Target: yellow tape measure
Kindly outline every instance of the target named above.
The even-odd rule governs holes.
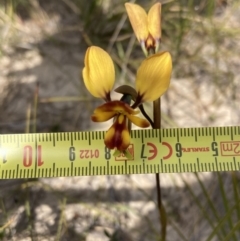
[[[0,179],[32,178],[45,177],[73,176],[96,175],[134,174],[151,173],[203,172],[210,171],[232,171],[240,170],[240,126],[234,126],[232,127],[213,127],[191,128],[178,128],[155,130],[136,130],[131,132],[131,144],[128,149],[132,156],[132,160],[126,160],[125,156],[121,155],[117,157],[113,156],[113,151],[106,148],[103,141],[105,132],[78,132],[56,133],[22,134],[0,135]]]

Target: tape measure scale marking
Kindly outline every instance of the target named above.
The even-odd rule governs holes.
[[[24,134],[0,135],[0,178],[5,179],[68,176],[101,175],[128,174],[178,172],[230,171],[240,170],[240,127],[235,126],[231,127],[211,127],[189,128],[175,128],[156,130],[151,129],[145,130],[136,130],[131,132],[131,143],[129,150],[134,159],[128,160],[123,156],[113,157],[113,152],[105,147],[103,141],[105,132],[100,131],[94,132],[74,132],[52,133]]]

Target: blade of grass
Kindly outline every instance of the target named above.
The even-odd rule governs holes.
[[[121,74],[119,78],[120,83],[121,82],[125,80],[126,78],[127,69],[127,65],[129,62],[131,53],[132,53],[135,42],[135,37],[136,36],[132,35],[128,43],[128,45],[126,50],[127,51],[123,52],[122,60],[123,59],[121,67]],[[121,43],[117,43],[117,46],[119,50],[123,49],[123,47]],[[120,52],[119,55],[120,56],[121,51],[117,51]]]
[[[174,230],[175,228],[175,230],[178,234],[179,235],[178,238],[180,238],[185,241],[188,241],[190,239],[187,239],[181,231],[173,221],[170,220],[172,219],[168,219],[169,222],[172,226]]]
[[[31,211],[31,207],[29,199],[30,199],[29,191],[28,180],[26,180],[26,187],[27,185],[26,189],[25,204],[25,212],[28,219],[28,228],[27,228],[30,234],[31,241],[34,241],[34,227],[32,215]]]
[[[205,209],[204,207],[196,196],[194,192],[189,185],[185,180],[183,177],[182,179],[185,185],[192,197],[195,203],[201,211],[204,217],[208,222],[212,229],[214,229],[214,223],[211,219],[208,213]],[[217,233],[217,235],[219,239],[220,240],[218,241],[223,240],[223,238],[220,233]]]
[[[217,221],[220,219],[220,218],[214,205],[212,201],[209,196],[208,192],[207,192],[203,183],[199,177],[198,173],[194,173],[197,179],[203,193],[206,198],[210,208],[212,211]],[[226,232],[224,228],[221,229],[221,230],[223,234],[224,237],[226,234]]]
[[[8,2],[7,0],[6,7],[6,13],[12,20],[14,16],[14,11],[13,0],[9,0]]]
[[[35,133],[36,133],[37,129],[37,110],[38,106],[39,90],[39,84],[38,82],[35,89],[34,98],[33,113],[33,123],[32,132]]]
[[[240,201],[239,197],[238,182],[237,184],[236,172],[231,172],[232,181],[234,193],[234,196],[235,202],[237,206],[237,213],[236,211],[238,219],[239,221],[240,219],[240,206],[239,199]]]
[[[2,208],[1,212],[3,213],[4,217],[4,218],[6,221],[6,223],[1,227],[0,228],[0,235],[3,231],[4,233],[4,230],[8,228],[9,229],[9,233],[11,240],[13,239],[13,235],[11,227],[9,227],[10,225],[13,221],[13,219],[7,220],[9,219],[7,211],[5,207],[5,205],[3,199],[1,198],[0,200],[1,210]]]
[[[228,201],[224,187],[224,186],[221,173],[217,172],[218,179],[219,183],[220,190],[222,197],[223,202],[226,213],[227,212],[229,211],[229,201]],[[233,228],[233,224],[232,219],[229,215],[228,222],[229,226],[232,230]],[[235,234],[234,237],[233,237],[235,241],[237,241],[237,238]]]
[[[65,217],[64,214],[65,209],[66,205],[66,197],[64,197],[61,205],[61,211],[60,218],[58,224],[57,232],[56,236],[55,241],[57,241],[61,240],[62,230],[63,225]]]
[[[175,48],[176,54],[176,58],[177,60],[180,55],[182,42],[183,42],[183,38],[185,30],[185,21],[183,15],[183,8],[184,7],[180,6],[179,10],[178,14],[179,12],[178,32],[179,31],[176,40],[175,38],[176,44]]]
[[[0,233],[2,233],[5,229],[9,227],[13,221],[14,220],[8,220],[7,223],[6,223],[2,226],[0,228]]]
[[[233,211],[238,208],[240,202],[239,202],[231,208],[220,221],[217,225],[213,230],[211,234],[209,236],[206,241],[211,241],[214,236],[218,234],[217,233],[222,226],[227,220],[228,222],[229,217],[232,215]],[[227,239],[222,240],[224,241]]]
[[[26,115],[26,122],[25,133],[29,133],[30,132],[30,128],[31,116],[31,104],[29,104],[27,108]]]
[[[239,220],[237,223],[232,229],[229,233],[225,238],[224,241],[227,241],[232,240],[232,236],[236,237],[236,230],[239,234],[240,222]]]
[[[39,103],[45,103],[60,102],[74,102],[87,101],[91,101],[91,99],[85,97],[69,96],[64,96],[66,97],[61,96],[57,96],[55,97],[43,98],[39,100]]]
[[[109,41],[108,47],[107,48],[107,52],[111,53],[113,47],[118,37],[120,32],[124,25],[127,18],[127,14],[125,14],[127,13],[123,14],[117,25],[113,34]]]

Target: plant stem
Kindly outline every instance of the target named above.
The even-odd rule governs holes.
[[[155,178],[156,176],[156,180],[157,198],[157,202],[159,214],[159,218],[161,226],[161,240],[164,241],[166,240],[166,232],[167,222],[167,218],[166,214],[165,209],[162,203],[161,193],[160,180],[160,174],[158,173],[156,173]],[[156,129],[160,129],[161,127],[161,101],[159,97],[158,99],[153,102],[153,128]]]
[[[33,128],[32,132],[35,133],[37,132],[37,111],[38,105],[39,89],[39,83],[37,83],[35,90],[34,96],[34,100],[33,113],[33,126],[32,130]]]
[[[138,106],[140,107],[139,108],[144,117],[147,119],[152,127],[153,128],[154,128],[154,124],[150,117],[148,115],[145,111],[145,110],[142,104]]]
[[[160,129],[161,127],[161,102],[159,97],[158,99],[153,102],[153,120],[154,124],[153,128],[156,129]]]

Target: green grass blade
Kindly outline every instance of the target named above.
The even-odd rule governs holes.
[[[234,197],[236,205],[238,205],[237,210],[237,217],[239,221],[240,219],[240,208],[239,199],[240,201],[239,197],[238,182],[237,184],[236,172],[231,172],[232,180],[233,187],[234,193]]]
[[[203,193],[206,198],[210,208],[212,211],[217,221],[219,221],[220,218],[216,209],[211,199],[210,198],[208,193],[203,183],[199,177],[198,173],[195,173],[195,175],[201,188]],[[226,234],[226,232],[224,228],[221,229],[221,230],[223,234],[224,237]]]
[[[226,193],[224,189],[224,186],[221,174],[218,171],[217,173],[219,184],[220,190],[222,197],[223,202],[225,209],[226,212],[230,211],[229,210],[229,202],[227,198]],[[233,223],[231,217],[232,216],[229,216],[228,221],[229,226],[232,230],[233,228]],[[234,234],[233,240],[237,241],[237,238]]]
[[[65,196],[63,199],[60,207],[61,211],[59,220],[57,229],[57,233],[55,239],[55,241],[57,241],[61,240],[62,231],[65,218],[65,213],[64,213],[66,206],[67,200]]]
[[[203,206],[200,202],[198,198],[193,191],[187,182],[183,179],[183,181],[185,185],[190,193],[195,203],[201,211],[204,217],[208,222],[210,226],[211,226],[213,230],[214,228],[214,224],[213,219],[212,221],[209,215]],[[219,239],[220,240],[218,241],[223,240],[223,238],[219,232],[217,234]]]
[[[170,220],[168,220],[170,224],[171,224],[173,228],[178,234],[179,236],[177,237],[182,239],[180,240],[188,241],[188,240],[181,231],[176,224],[169,219]]]
[[[236,238],[236,231],[240,232],[239,231],[240,227],[240,221],[237,222],[237,223],[225,238],[224,241],[228,241],[231,240],[232,236],[234,235]]]
[[[231,208],[225,215],[217,225],[209,236],[207,240],[205,241],[211,241],[213,237],[217,235],[218,232],[222,226],[227,220],[228,222],[229,216],[230,218],[234,210],[238,208],[240,202],[239,202]],[[226,240],[226,236],[224,240],[224,241]],[[232,228],[231,232],[233,230]]]

